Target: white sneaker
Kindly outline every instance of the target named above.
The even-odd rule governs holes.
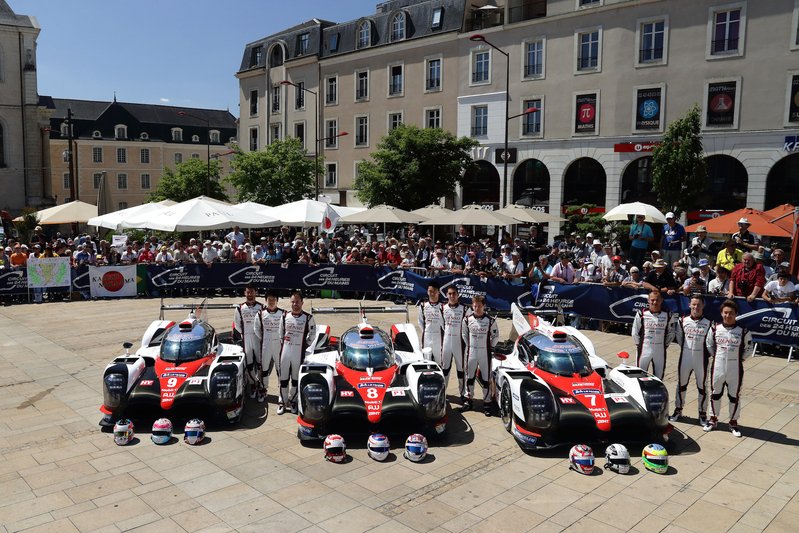
[[[294,414],[298,414],[298,408],[296,403],[292,403],[291,406],[291,413]]]
[[[709,423],[703,427],[703,431],[705,432],[709,432],[716,428],[716,423],[711,421]]]
[[[266,390],[264,389],[258,389],[257,394],[257,401],[262,404],[265,400],[266,396]]]
[[[278,403],[277,412],[276,410],[277,415],[283,415],[285,412],[285,405],[281,403],[279,405]]]
[[[738,426],[730,426],[730,430],[733,436],[737,438],[741,438],[742,436],[742,434],[738,428]]]
[[[257,389],[255,386],[251,385],[250,394],[249,392],[249,397],[252,399],[256,398],[257,393]]]

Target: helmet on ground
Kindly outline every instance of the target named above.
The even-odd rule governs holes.
[[[427,439],[422,434],[413,434],[406,439],[404,457],[413,462],[420,462],[425,459],[428,449]]]
[[[188,421],[185,427],[184,434],[184,442],[191,445],[195,445],[200,443],[204,439],[206,426],[203,421],[198,419],[193,419]]]
[[[586,475],[593,474],[595,461],[592,449],[586,445],[578,444],[571,448],[569,455],[569,468]]]
[[[151,439],[156,444],[164,444],[168,443],[172,436],[173,432],[173,424],[168,418],[162,418],[155,421],[152,430]]]
[[[609,469],[620,474],[627,474],[630,469],[630,456],[626,447],[621,444],[612,444],[606,448],[605,455],[605,463],[604,468]]]
[[[333,462],[340,463],[344,461],[346,457],[346,445],[344,440],[340,435],[334,434],[329,436],[325,439],[324,444],[325,456],[326,460]]]
[[[390,450],[389,440],[384,434],[374,434],[369,437],[367,444],[367,452],[368,456],[377,461],[382,461],[386,459]]]
[[[646,469],[660,474],[665,474],[668,470],[668,453],[662,445],[656,444],[650,444],[643,449],[642,456],[644,465]]]
[[[131,442],[135,434],[133,421],[127,419],[123,419],[118,421],[117,421],[114,427],[114,440],[117,445],[122,446],[126,445]]]

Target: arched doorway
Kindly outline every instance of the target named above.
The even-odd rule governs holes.
[[[748,174],[742,163],[735,158],[727,155],[714,155],[706,158],[708,174],[708,188],[699,195],[698,199],[697,208],[701,210],[711,209],[731,212],[746,207],[746,203],[748,184]]]
[[[565,174],[562,199],[562,206],[569,206],[587,204],[594,204],[599,207],[604,207],[606,190],[606,174],[601,164],[593,158],[579,158],[569,166]]]
[[[765,209],[768,210],[787,203],[795,206],[799,204],[799,154],[793,154],[779,160],[770,170],[767,177],[766,186]]]
[[[491,163],[481,160],[476,162],[478,169],[466,172],[462,181],[462,205],[476,204],[481,205],[492,205],[494,209],[499,209],[500,205],[500,177],[496,168]]]
[[[549,205],[550,183],[550,177],[548,169],[544,163],[535,159],[529,159],[518,164],[514,170],[513,179],[513,203],[525,206],[544,206]]]
[[[636,159],[628,164],[622,176],[622,182],[620,199],[620,203],[625,203],[640,202],[658,206],[657,194],[653,188],[653,156],[647,156]]]

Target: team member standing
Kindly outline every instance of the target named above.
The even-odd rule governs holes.
[[[293,415],[298,412],[296,400],[299,372],[300,366],[304,360],[306,348],[315,340],[317,330],[315,321],[312,315],[302,310],[303,304],[303,299],[301,291],[293,291],[290,298],[291,308],[290,312],[284,313],[279,332],[282,339],[282,347],[277,366],[277,370],[280,383],[280,392],[279,396],[277,414],[283,414],[288,405]],[[291,385],[289,389],[289,379]]]
[[[711,321],[703,316],[704,300],[700,294],[693,293],[690,297],[690,313],[678,319],[675,330],[675,340],[680,349],[680,355],[678,365],[678,384],[675,396],[675,410],[669,420],[676,421],[681,418],[691,373],[694,372],[698,393],[698,406],[699,422],[703,427],[708,423],[706,414],[708,401],[706,386],[709,355],[706,346],[706,338],[711,326]]]
[[[259,402],[263,402],[266,396],[272,369],[279,363],[283,338],[280,332],[280,327],[285,311],[277,307],[278,299],[276,292],[269,290],[266,296],[266,306],[259,314],[254,325],[255,336],[260,340],[261,350],[262,386],[257,396]]]
[[[666,350],[674,336],[674,327],[671,323],[672,316],[670,311],[662,309],[662,296],[659,290],[651,290],[648,296],[649,309],[643,310],[637,310],[632,329],[632,336],[637,348],[636,365],[646,372],[651,362],[654,367],[653,374],[662,380],[666,363]]]
[[[738,326],[736,320],[739,310],[737,302],[730,300],[726,300],[721,305],[722,323],[714,323],[707,337],[706,344],[708,350],[713,359],[711,372],[712,396],[710,412],[711,417],[708,423],[704,428],[706,432],[714,429],[717,424],[721,398],[726,384],[729,403],[730,420],[729,425],[732,434],[736,437],[741,437],[741,433],[738,427],[738,421],[741,412],[740,393],[744,373],[743,362],[751,356],[754,350],[751,334],[748,329]]]
[[[244,351],[247,371],[247,380],[250,385],[250,398],[255,398],[261,386],[261,345],[255,334],[254,326],[259,313],[263,309],[263,305],[256,301],[256,289],[253,283],[248,283],[245,288],[245,302],[236,306],[234,313],[234,330],[241,338]]]
[[[491,416],[491,404],[489,400],[491,389],[491,363],[492,352],[499,339],[499,330],[495,320],[485,314],[485,296],[475,296],[472,300],[473,313],[465,318],[462,323],[462,334],[465,365],[464,372],[466,380],[466,386],[464,390],[466,397],[461,412],[469,411],[473,408],[472,403],[474,396],[474,381],[478,380],[483,388],[484,394],[483,399],[485,416]]]
[[[444,330],[445,324],[443,314],[443,305],[439,302],[440,292],[440,286],[437,281],[433,280],[428,283],[427,292],[429,300],[421,302],[418,312],[418,325],[422,334],[422,348],[432,348],[432,359],[443,368],[442,349]]]
[[[444,334],[442,352],[443,370],[445,377],[445,383],[447,382],[453,359],[455,363],[461,399],[465,401],[464,386],[464,355],[461,337],[462,333],[461,328],[463,319],[471,312],[470,307],[459,304],[459,293],[457,287],[450,285],[447,290],[448,303],[443,306],[442,310],[444,322]]]

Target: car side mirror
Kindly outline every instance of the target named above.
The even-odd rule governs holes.
[[[127,349],[126,350],[131,348],[133,345],[133,344],[129,342],[125,342],[124,344],[123,342],[123,348]]]
[[[629,359],[630,355],[625,351],[622,351],[617,353],[618,357],[622,358],[623,359]]]
[[[431,361],[433,360],[432,356],[433,352],[432,348],[427,347],[422,350],[423,355],[423,359],[426,361]]]
[[[507,358],[508,357],[504,354],[495,353],[494,355],[493,353],[493,358],[499,361],[505,361]]]

